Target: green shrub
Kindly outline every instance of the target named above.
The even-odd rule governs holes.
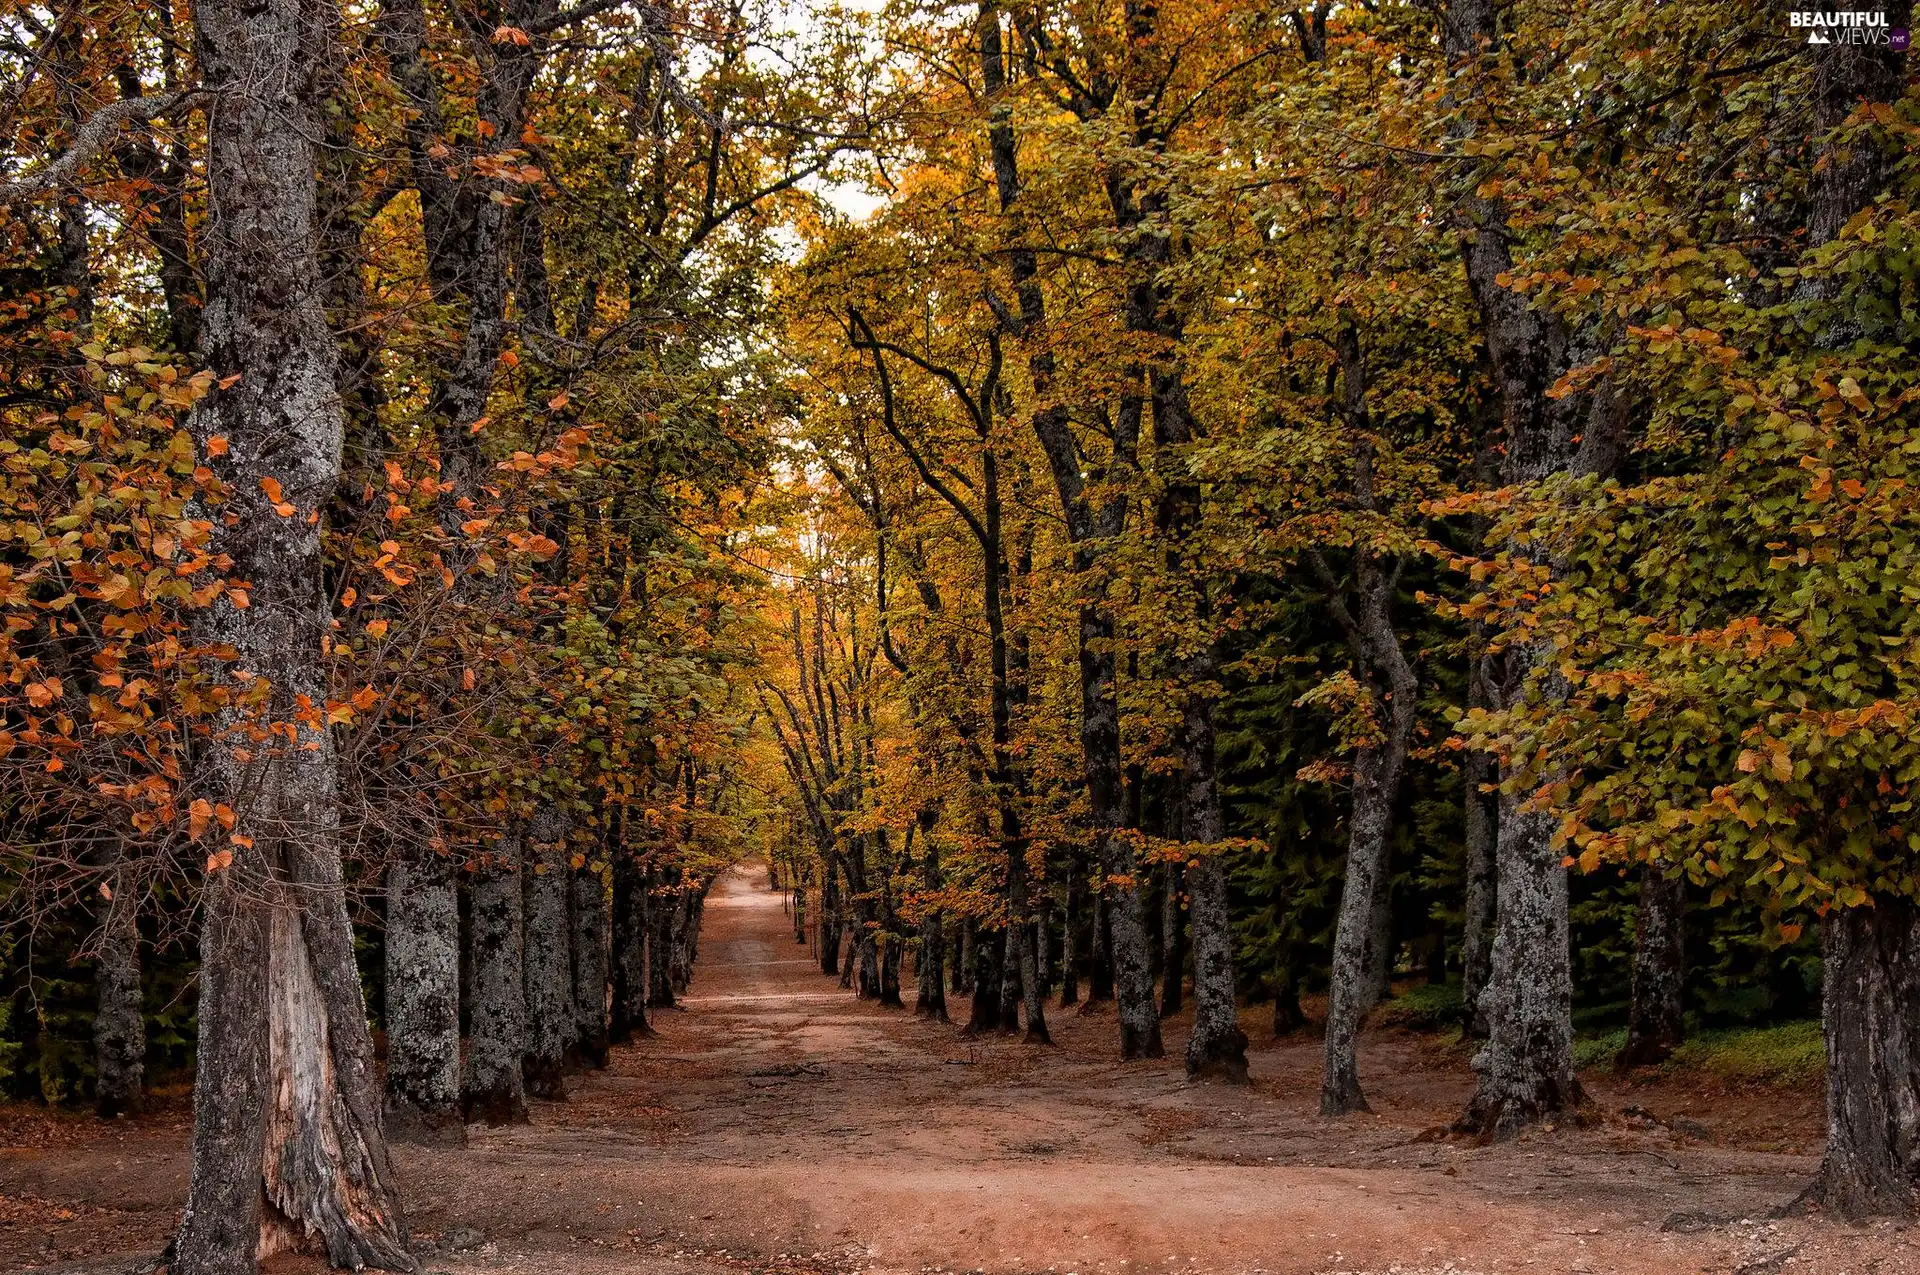
[[[1668,1067],[1694,1069],[1734,1082],[1794,1086],[1816,1082],[1825,1074],[1824,1040],[1819,1020],[1803,1020],[1767,1027],[1705,1032],[1683,1043],[1669,1060]]]
[[[1411,1030],[1430,1031],[1457,1024],[1462,1016],[1462,987],[1456,983],[1434,984],[1415,984],[1383,1001],[1374,1020],[1381,1025],[1400,1026]]]
[[[1583,1069],[1611,1065],[1615,1057],[1625,1045],[1627,1034],[1625,1027],[1601,1033],[1577,1035],[1573,1047],[1573,1057],[1576,1068]]]

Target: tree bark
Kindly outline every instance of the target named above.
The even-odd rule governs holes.
[[[529,828],[529,851],[522,877],[524,915],[522,973],[527,1028],[522,1070],[528,1096],[554,1100],[566,1098],[565,1063],[574,1028],[571,963],[569,957],[568,893],[571,875],[561,818],[550,805],[543,804],[535,813]]]
[[[1113,964],[1111,954],[1109,916],[1110,908],[1105,890],[1091,887],[1089,882],[1090,907],[1089,942],[1089,970],[1087,1008],[1112,999],[1113,993]]]
[[[1184,916],[1181,901],[1181,864],[1167,860],[1161,867],[1161,945],[1160,960],[1162,979],[1160,1014],[1163,1019],[1178,1013],[1182,1007],[1185,957],[1181,940]]]
[[[914,1015],[945,1022],[949,1019],[944,982],[945,935],[942,915],[938,909],[925,904],[920,927],[921,944],[916,969],[918,985]],[[943,887],[938,850],[932,838],[932,810],[920,815],[926,844],[922,865],[922,886],[930,895]]]
[[[839,952],[841,940],[841,925],[835,863],[830,858],[823,860],[820,900],[818,915],[820,969],[823,974],[834,975],[840,973]]]
[[[95,977],[97,1001],[93,1030],[96,1111],[104,1119],[139,1113],[144,1107],[146,1038],[142,994],[138,923],[138,894],[127,872],[117,870],[108,874],[112,895],[103,908]]]
[[[1827,1056],[1828,1139],[1819,1172],[1801,1199],[1849,1220],[1877,1216],[1914,1217],[1920,1210],[1920,909],[1910,900],[1886,896],[1869,906],[1830,910],[1822,920],[1823,1010]]]
[[[676,1003],[674,985],[671,972],[674,915],[677,910],[677,896],[658,889],[660,872],[650,866],[646,875],[649,898],[648,914],[650,922],[647,947],[648,987],[648,1008],[673,1008]]]
[[[1376,911],[1388,865],[1388,845],[1395,792],[1388,789],[1388,779],[1396,791],[1398,774],[1388,775],[1388,749],[1365,746],[1355,759],[1347,861],[1333,954],[1325,1034],[1321,1104],[1322,1116],[1336,1116],[1370,1109],[1357,1078],[1356,1036],[1377,995],[1375,968],[1379,961]]]
[[[1467,753],[1463,767],[1466,868],[1466,884],[1462,940],[1462,1014],[1467,1035],[1484,1039],[1488,1027],[1479,1001],[1491,968],[1491,951],[1497,884],[1495,852],[1498,827],[1498,794],[1484,790],[1497,783],[1497,763],[1490,754],[1476,750]],[[1470,677],[1469,706],[1482,708],[1491,706],[1481,659],[1477,657]]]
[[[388,869],[384,975],[388,1060],[385,1115],[390,1138],[400,1141],[461,1145],[465,1142],[460,1089],[460,1002],[459,922],[457,892],[448,864],[429,851]]]
[[[524,1123],[528,1117],[522,1065],[527,1039],[526,1009],[522,967],[522,930],[523,900],[519,841],[510,837],[498,841],[475,872],[471,892],[471,1023],[462,1094],[463,1113],[467,1121],[483,1120],[490,1125]]]
[[[1001,1024],[1002,1004],[1002,958],[1004,950],[1004,937],[990,932],[980,932],[976,924],[972,937],[973,960],[972,969],[972,995],[969,1018],[964,1030],[967,1035],[978,1035],[997,1030]]]
[[[1509,1138],[1531,1123],[1568,1117],[1577,1112],[1583,1097],[1573,1070],[1567,873],[1559,850],[1552,845],[1553,816],[1543,811],[1522,811],[1518,799],[1503,795],[1500,808],[1498,913],[1489,980],[1480,998],[1489,1027],[1488,1038],[1472,1060],[1478,1087],[1456,1127],[1497,1141]]]
[[[615,1044],[628,1043],[632,1038],[655,1035],[646,1017],[648,993],[646,950],[649,929],[648,898],[641,868],[631,854],[621,854],[613,864],[612,939],[612,993],[609,1038]]]
[[[956,994],[971,994],[973,973],[975,964],[976,925],[972,918],[964,918],[961,923],[961,934],[958,953],[953,964],[951,990]]]
[[[1627,1040],[1615,1063],[1624,1068],[1663,1062],[1685,1038],[1684,1009],[1684,931],[1685,877],[1670,877],[1659,864],[1643,865],[1639,886],[1631,1007]]]
[[[338,840],[337,759],[324,717],[330,608],[324,586],[319,518],[338,481],[343,424],[335,386],[337,354],[315,265],[315,86],[337,38],[338,13],[324,0],[204,0],[194,8],[197,61],[216,106],[208,112],[205,350],[207,366],[226,383],[198,403],[188,422],[197,447],[225,489],[213,550],[231,557],[229,576],[252,584],[244,609],[230,592],[193,614],[194,640],[233,654],[204,668],[232,688],[264,697],[224,708],[198,759],[196,787],[233,813],[229,863],[210,869],[203,900],[200,1019],[190,1183],[172,1268],[176,1275],[250,1275],[261,1257],[296,1249],[320,1251],[336,1266],[414,1270],[385,1143],[370,1032],[354,960]],[[271,479],[294,514],[280,517],[261,480]]]
[[[571,953],[573,962],[574,1045],[581,1064],[594,1070],[606,1066],[610,1041],[608,1011],[609,975],[609,932],[607,884],[600,870],[587,862],[574,869],[571,881],[570,914],[572,929]]]
[[[1224,864],[1215,846],[1225,838],[1224,818],[1218,790],[1212,700],[1197,692],[1188,698],[1181,729],[1184,833],[1199,849],[1186,868],[1194,962],[1194,1021],[1186,1052],[1186,1070],[1191,1078],[1216,1077],[1240,1084],[1248,1080],[1247,1037],[1238,1025],[1235,976]],[[1189,662],[1189,673],[1205,668],[1205,682],[1217,674],[1217,658],[1211,647]],[[1189,678],[1189,686],[1204,684],[1201,675]],[[1181,975],[1177,967],[1168,974],[1176,982]]]
[[[1076,928],[1080,919],[1083,876],[1076,854],[1068,860],[1065,898],[1062,917],[1061,976],[1061,991],[1060,1004],[1063,1008],[1077,1003],[1079,999],[1079,953]]]

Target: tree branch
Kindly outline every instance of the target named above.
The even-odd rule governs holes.
[[[80,126],[71,144],[64,153],[10,182],[0,182],[0,207],[69,181],[93,154],[100,150],[123,124],[135,121],[149,121],[167,113],[187,100],[208,90],[197,88],[152,96],[123,99],[100,108]]]

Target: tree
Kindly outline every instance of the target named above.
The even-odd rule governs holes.
[[[197,780],[228,835],[208,857],[191,1186],[173,1265],[189,1275],[253,1270],[260,1254],[316,1246],[336,1265],[413,1270],[383,1133],[365,1010],[353,956],[338,844],[334,744],[325,718],[328,609],[321,579],[321,513],[337,485],[342,420],[335,390],[336,349],[323,312],[314,256],[316,103],[310,94],[318,61],[328,57],[337,17],[329,4],[284,0],[262,9],[216,1],[195,9],[197,60],[220,105],[209,117],[207,174],[212,200],[205,240],[206,305],[202,333],[206,358],[221,382],[189,420],[196,446],[220,481],[213,545],[252,588],[234,590],[195,617],[194,634],[225,707],[212,723]]]

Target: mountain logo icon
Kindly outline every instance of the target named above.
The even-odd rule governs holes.
[[[1817,30],[1810,31],[1807,43],[1810,45],[1826,45],[1830,44],[1830,39]]]

